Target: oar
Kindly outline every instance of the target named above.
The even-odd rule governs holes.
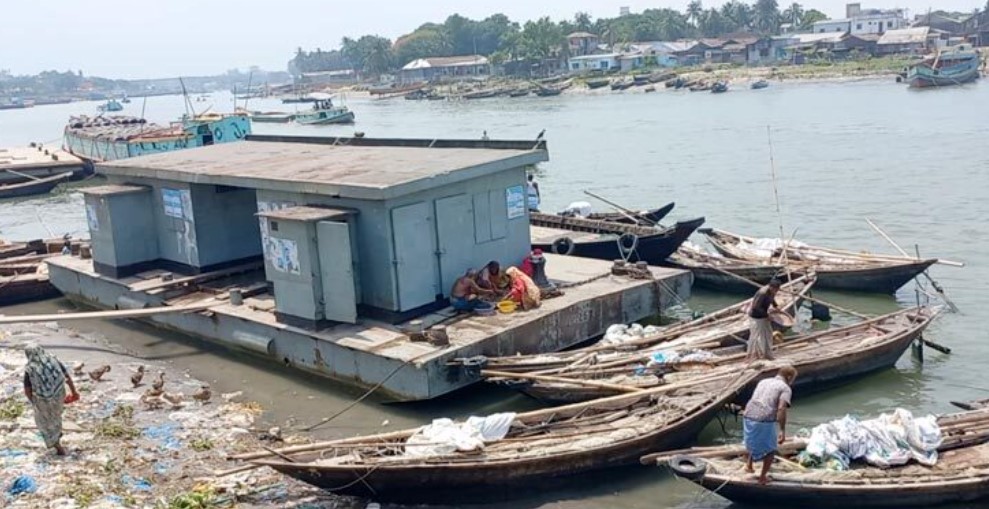
[[[36,181],[41,180],[40,178],[36,177],[9,169],[5,169],[4,171],[27,179]]]
[[[926,269],[922,273],[936,291],[948,306],[952,312],[958,312],[958,308],[946,294],[941,286],[931,277]],[[868,224],[881,236],[905,257],[910,257],[888,234],[872,221],[868,218],[865,218]],[[916,259],[920,260],[919,255]]]
[[[657,223],[635,212],[625,208],[598,195],[584,189],[583,193],[601,201],[615,208],[620,213],[627,218],[631,220],[636,224],[641,220],[642,220],[653,226],[657,226]]]

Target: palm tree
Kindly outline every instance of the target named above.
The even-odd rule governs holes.
[[[758,29],[764,33],[769,34],[777,33],[779,28],[780,16],[777,0],[757,0],[754,8],[755,20],[755,24]]]
[[[732,21],[736,28],[742,30],[750,28],[753,23],[753,12],[752,7],[748,4],[737,0],[733,0],[723,5],[722,10],[722,14],[727,18]]]
[[[702,15],[704,11],[701,0],[691,0],[688,5],[686,11],[687,17],[696,27],[699,23]]]
[[[795,2],[788,7],[788,8],[784,10],[781,16],[783,21],[791,24],[795,28],[801,26],[804,13],[803,8],[801,4]]]
[[[593,25],[590,14],[586,12],[577,12],[574,17],[574,28],[578,31],[585,32],[589,32],[593,29]]]

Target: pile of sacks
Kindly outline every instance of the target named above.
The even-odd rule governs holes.
[[[681,351],[661,351],[651,354],[647,365],[651,366],[661,364],[694,363],[701,363],[713,361],[718,356],[707,350],[690,349]]]
[[[505,412],[483,417],[472,416],[462,422],[455,422],[448,418],[435,419],[431,424],[422,427],[406,440],[405,456],[417,458],[448,455],[457,452],[467,452],[483,450],[486,443],[500,440],[506,436],[516,416],[515,412]]]
[[[883,414],[877,418],[861,421],[849,416],[816,426],[812,431],[805,450],[797,457],[802,466],[821,467],[840,471],[847,470],[852,461],[862,459],[872,466],[884,468],[906,464],[912,459],[923,465],[932,466],[938,461],[937,451],[942,441],[942,434],[934,416],[914,417],[908,410],[896,409],[893,413]]]
[[[650,336],[654,335],[660,332],[662,328],[650,325],[644,327],[636,323],[631,325],[619,324],[614,324],[608,327],[601,343],[605,345],[619,345],[627,343]]]

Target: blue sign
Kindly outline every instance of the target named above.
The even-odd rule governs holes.
[[[161,190],[164,209],[164,213],[168,216],[176,218],[183,218],[183,203],[181,190],[164,188]]]

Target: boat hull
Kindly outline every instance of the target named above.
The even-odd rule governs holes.
[[[686,241],[692,233],[704,224],[705,218],[698,218],[693,220],[677,223],[671,230],[649,235],[638,236],[636,248],[628,254],[628,262],[634,262],[643,261],[651,265],[660,265]],[[574,247],[570,255],[575,256],[607,260],[626,259],[615,238],[595,241],[574,242]],[[555,252],[553,243],[534,243],[531,247],[542,249],[549,252]]]
[[[50,282],[47,276],[37,276],[33,275],[6,277],[0,277],[0,306],[5,306],[57,297],[61,294]]]
[[[355,117],[354,113],[350,111],[324,115],[309,113],[300,114],[295,117],[295,121],[300,124],[309,125],[349,124],[355,122]]]
[[[575,451],[543,457],[529,457],[523,460],[501,461],[474,461],[464,464],[422,464],[403,466],[384,466],[376,468],[299,465],[281,462],[260,462],[285,474],[318,487],[340,494],[373,498],[384,502],[427,503],[473,500],[484,500],[486,496],[508,488],[544,484],[555,479],[564,482],[569,477],[593,471],[635,464],[643,453],[656,450],[669,450],[693,441],[703,428],[714,418],[724,405],[734,399],[738,390],[726,390],[712,397],[708,404],[672,424],[635,438],[598,448]],[[739,391],[742,385],[735,383]]]
[[[216,120],[199,122],[190,122],[185,125],[183,135],[169,135],[153,139],[124,139],[114,136],[101,136],[88,133],[85,128],[81,129],[66,128],[63,137],[63,149],[76,156],[92,162],[103,162],[215,144],[233,142],[242,140],[251,133],[251,120],[245,115],[228,115]]]
[[[66,182],[72,178],[74,174],[73,172],[68,172],[37,180],[28,180],[18,183],[4,185],[0,185],[0,199],[4,199],[22,197],[49,193],[53,189],[61,183]]]

